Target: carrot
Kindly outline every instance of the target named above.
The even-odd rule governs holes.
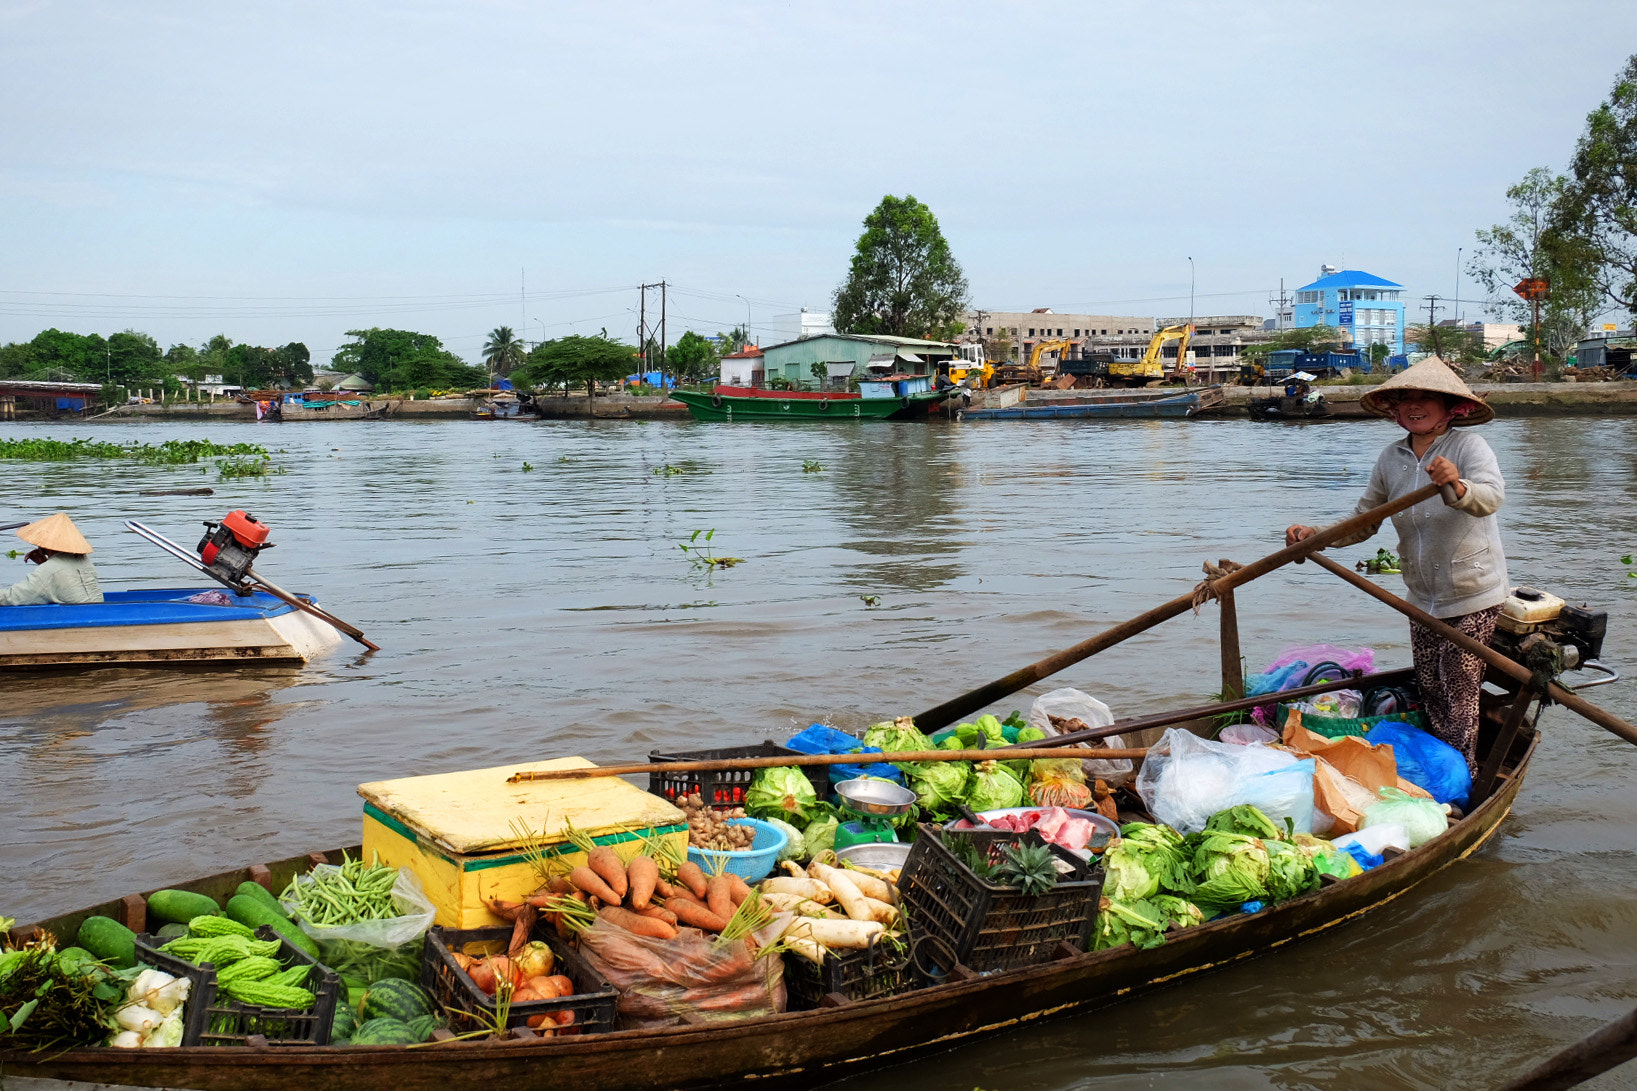
[[[641,915],[663,920],[674,926],[678,922],[674,912],[660,905],[650,905],[642,909],[634,911]]]
[[[631,860],[626,870],[629,882],[628,897],[631,908],[640,911],[648,906],[657,887],[659,877],[657,864],[651,857],[639,855]]]
[[[621,899],[601,876],[588,866],[580,866],[573,869],[569,877],[571,882],[581,891],[599,899],[609,905],[618,905]]]
[[[695,897],[703,899],[707,896],[707,881],[704,873],[697,863],[687,861],[677,867],[676,879],[687,888]]]
[[[586,866],[602,878],[615,895],[613,899],[605,899],[611,905],[619,905],[624,899],[628,889],[628,880],[626,868],[612,848],[604,846],[592,849],[588,855]]]
[[[617,907],[610,906],[598,911],[598,916],[609,923],[625,929],[637,935],[663,939],[673,939],[676,935],[676,929],[665,921],[645,916]]]
[[[729,885],[732,902],[736,907],[744,902],[751,895],[751,889],[742,877],[728,871],[726,878]]]
[[[727,926],[727,921],[703,906],[691,901],[672,897],[665,906],[676,914],[679,925],[694,927],[709,931],[720,932]]]
[[[661,899],[671,897],[675,891],[675,887],[670,883],[666,881],[663,877],[659,877],[656,881],[655,888],[655,892]]]
[[[736,908],[731,895],[731,888],[726,875],[714,875],[708,880],[707,887],[706,904],[710,911],[725,921],[731,918]]]
[[[694,895],[686,888],[681,886],[673,887],[673,893],[664,902],[668,905],[671,900],[679,900],[693,903],[702,906],[705,904],[701,898]]]
[[[524,903],[507,901],[492,897],[485,900],[488,907],[494,914],[508,921],[515,921]]]

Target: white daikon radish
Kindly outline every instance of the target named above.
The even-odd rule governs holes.
[[[833,949],[867,949],[873,940],[885,932],[884,926],[879,923],[854,920],[835,920],[812,918],[799,918],[786,935],[809,938],[825,947]]]
[[[863,895],[891,905],[895,900],[895,893],[892,886],[884,880],[859,869],[842,869],[815,863],[808,869],[811,876],[833,885],[833,875],[842,874]]]
[[[899,913],[896,907],[867,896],[863,900],[867,911],[871,914],[870,919],[890,927],[897,921]]]
[[[866,904],[866,899],[848,875],[836,869],[831,869],[825,880],[834,894],[835,900],[851,919],[859,921],[869,921],[875,917]]]
[[[810,938],[803,936],[795,936],[787,933],[783,940],[788,949],[806,958],[813,963],[822,965],[823,961],[827,954],[827,949]]]
[[[759,889],[764,893],[779,893],[792,894],[826,904],[836,900],[830,886],[815,879],[775,876],[762,881]]]
[[[776,892],[767,892],[762,895],[764,901],[774,909],[791,912],[799,915],[837,918],[841,916],[820,903],[798,895]]]

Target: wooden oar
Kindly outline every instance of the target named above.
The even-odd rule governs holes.
[[[1060,759],[1066,757],[1061,749],[951,750],[917,751],[887,753],[799,754],[777,757],[752,757],[654,763],[642,763],[554,770],[523,770],[508,776],[507,783],[584,779],[666,772],[713,772],[791,766],[957,761],[975,761],[1026,759]],[[1098,749],[1090,754],[1097,759],[1143,758],[1147,749]]]
[[[1007,696],[1088,657],[1120,643],[1194,607],[1192,591],[1115,626],[1091,638],[926,711],[914,718],[917,728],[928,733],[955,722]],[[1439,486],[1430,484],[1403,497],[1321,529],[1312,536],[1251,563],[1211,582],[1217,593],[1224,593],[1285,565],[1304,558],[1346,536],[1440,494]]]
[[[1566,1048],[1540,1064],[1500,1086],[1496,1091],[1557,1091],[1579,1085],[1597,1075],[1637,1058],[1637,1011],[1633,1011],[1601,1028],[1586,1038]]]
[[[372,651],[380,651],[379,646],[365,637],[361,630],[338,618],[314,604],[306,602],[293,594],[279,587],[251,569],[246,572],[247,581],[288,604],[317,617]]]
[[[1310,560],[1449,641],[1477,656],[1491,666],[1521,683],[1527,683],[1534,677],[1531,670],[1440,620],[1331,559],[1315,553]],[[1628,742],[1637,744],[1637,728],[1583,699],[1554,682],[1549,685],[1548,694],[1551,699]]]

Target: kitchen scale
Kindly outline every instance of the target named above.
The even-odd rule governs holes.
[[[898,842],[892,821],[908,813],[916,800],[916,794],[907,788],[890,781],[869,777],[860,777],[837,783],[834,787],[843,811],[855,817],[840,824],[836,832],[834,845],[837,851],[860,844]]]

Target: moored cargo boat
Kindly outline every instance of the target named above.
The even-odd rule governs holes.
[[[903,420],[923,418],[950,395],[950,390],[910,389],[908,380],[893,383],[891,378],[868,382],[874,389],[863,391],[786,391],[717,385],[710,394],[697,391],[673,391],[670,397],[685,404],[696,420],[716,422],[740,420],[793,420],[818,422],[840,420]]]

